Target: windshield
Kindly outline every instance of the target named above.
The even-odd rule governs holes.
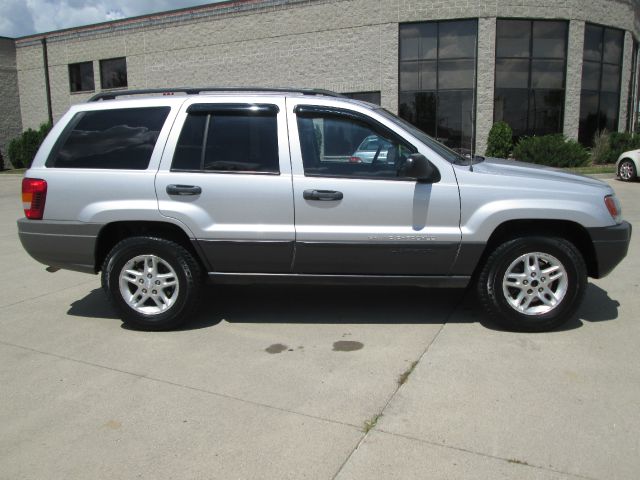
[[[451,163],[458,164],[465,164],[469,162],[469,159],[457,153],[431,137],[407,121],[398,117],[385,109],[378,107],[376,111],[395,124],[406,130],[438,154]]]

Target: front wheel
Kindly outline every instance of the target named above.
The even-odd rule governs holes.
[[[201,268],[191,253],[177,243],[165,239],[152,237],[133,237],[124,240],[115,245],[106,258],[102,270],[102,285],[107,295],[125,323],[144,330],[166,330],[180,326],[197,308],[202,281]]]
[[[533,332],[551,330],[561,325],[573,317],[579,307],[587,285],[586,265],[582,256],[573,244],[562,238],[530,236],[517,238],[503,243],[489,256],[480,273],[478,283],[479,298],[497,323],[504,327],[512,330]]]
[[[632,181],[636,178],[637,174],[635,165],[633,161],[629,159],[623,159],[620,163],[618,169],[618,174],[619,178],[623,181]]]

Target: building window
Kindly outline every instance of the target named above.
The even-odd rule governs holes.
[[[100,61],[101,89],[106,89],[123,88],[127,87],[127,75],[126,58],[122,57],[123,58],[118,58],[103,60]]]
[[[93,63],[89,61],[89,62],[76,63],[68,65],[69,74],[70,90],[72,92],[78,92],[95,91],[93,67]]]
[[[515,138],[526,135],[541,135],[563,132],[568,25],[566,21],[512,20],[497,20],[494,110],[494,122],[503,121],[509,124],[512,129]]]
[[[430,135],[452,148],[465,152],[473,149],[474,137],[474,96],[477,48],[477,20],[464,20],[406,24],[400,26],[400,80],[399,115]]]
[[[349,98],[363,101],[377,105],[381,104],[381,91],[368,91],[366,92],[359,92],[343,93],[343,95]]]
[[[616,131],[618,127],[618,121],[624,32],[616,29],[587,24],[585,30],[580,116],[579,135],[579,141],[583,144],[589,146],[593,143],[594,134],[601,130]]]

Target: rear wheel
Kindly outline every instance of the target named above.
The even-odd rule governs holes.
[[[530,236],[517,238],[503,243],[489,256],[479,276],[478,291],[481,301],[497,323],[509,329],[521,331],[546,331],[558,327],[573,317],[580,305],[587,283],[587,278],[585,262],[580,253],[573,244],[562,238]]]
[[[621,180],[626,181],[632,181],[636,178],[637,174],[636,168],[634,162],[630,159],[623,159],[620,163],[618,167],[618,175]]]
[[[150,237],[133,237],[117,243],[107,256],[102,269],[102,285],[112,303],[125,323],[144,330],[165,330],[177,327],[189,318],[197,308],[202,281],[202,270],[192,254],[177,243],[160,238]]]

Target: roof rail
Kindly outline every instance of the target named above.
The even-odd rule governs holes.
[[[328,90],[299,88],[276,88],[254,87],[206,87],[200,88],[183,87],[179,88],[159,88],[149,89],[127,90],[104,92],[96,94],[89,99],[88,102],[94,102],[102,100],[112,100],[122,96],[145,95],[159,94],[166,95],[171,95],[174,93],[184,93],[188,95],[197,95],[204,92],[261,92],[284,93],[300,93],[305,95],[338,97],[344,97],[343,95]]]

